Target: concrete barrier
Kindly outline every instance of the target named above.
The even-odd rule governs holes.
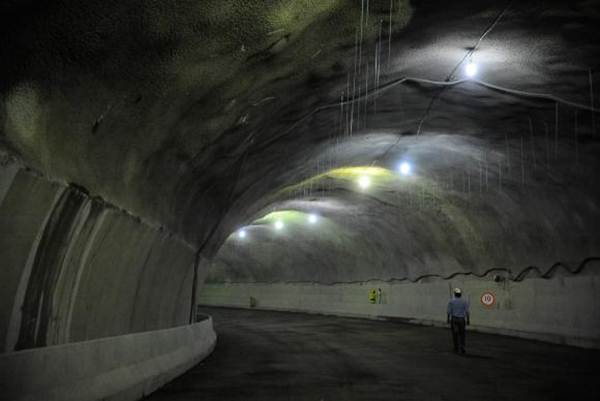
[[[471,305],[472,325],[471,330],[494,333],[591,348],[600,348],[600,277],[596,275],[582,275],[569,277],[557,276],[551,279],[531,278],[518,282],[505,281],[496,283],[493,279],[461,278],[449,280],[435,279],[414,283],[370,282],[328,285],[318,284],[264,284],[250,283],[228,284],[205,284],[200,294],[199,303],[206,305],[250,308],[250,296],[255,299],[256,308],[370,318],[401,319],[408,322],[431,325],[445,325],[445,309],[453,287],[461,287]],[[374,304],[370,303],[368,296],[370,289],[382,289],[381,301]],[[487,291],[495,295],[495,303],[487,308],[479,299]]]
[[[208,317],[199,323],[162,330],[138,333],[54,346],[18,351],[0,355],[0,400],[9,400],[82,401],[89,400],[135,400],[140,399],[189,369],[211,353],[216,343],[216,335],[213,329],[212,319]]]

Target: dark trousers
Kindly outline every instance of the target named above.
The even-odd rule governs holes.
[[[465,318],[455,317],[451,317],[451,327],[453,340],[454,350],[458,352],[459,350],[464,353],[465,349],[465,327],[466,325]]]

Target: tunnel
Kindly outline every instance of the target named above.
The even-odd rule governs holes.
[[[600,0],[169,0],[5,0],[0,8],[0,400],[486,400],[598,400],[600,353]]]

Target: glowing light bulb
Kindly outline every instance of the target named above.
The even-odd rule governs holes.
[[[281,220],[277,220],[274,225],[276,230],[280,230],[283,229],[284,225],[284,224]]]
[[[370,185],[370,178],[366,176],[361,176],[358,180],[358,184],[360,188],[365,189],[367,189]]]
[[[472,78],[473,77],[477,75],[478,69],[478,65],[471,61],[466,65],[465,70],[465,72],[467,76]]]
[[[310,214],[308,218],[308,219],[311,224],[315,224],[318,220],[318,216],[315,214]]]
[[[238,237],[241,239],[245,238],[247,234],[246,231],[247,230],[242,229],[238,231]]]
[[[412,169],[412,167],[410,163],[406,162],[401,162],[398,168],[398,171],[403,175],[408,175],[411,173]]]

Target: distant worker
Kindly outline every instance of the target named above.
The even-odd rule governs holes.
[[[465,300],[461,298],[462,292],[460,288],[454,288],[454,297],[449,302],[447,308],[447,321],[451,326],[452,336],[453,338],[454,352],[463,354],[466,352],[465,347],[465,326],[470,324],[469,309],[469,305]]]

